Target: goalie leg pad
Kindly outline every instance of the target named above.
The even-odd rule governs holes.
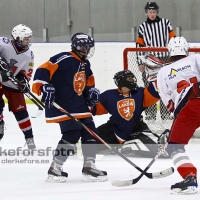
[[[146,157],[151,157],[156,155],[158,149],[158,145],[156,141],[157,141],[157,137],[155,137],[155,141],[150,138],[150,137],[145,134],[141,132],[136,132],[132,134],[124,144],[122,148],[122,153],[126,154],[128,153],[132,153],[135,155]]]

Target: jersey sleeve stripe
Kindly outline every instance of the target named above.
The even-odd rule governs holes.
[[[50,80],[51,80],[53,75],[58,68],[58,64],[56,63],[54,64],[49,61],[46,62],[37,68],[39,69],[44,68],[48,70],[50,74]]]
[[[98,105],[97,103],[95,109],[96,107],[96,113],[94,114],[98,115],[107,114],[108,112],[100,102],[98,102]]]
[[[151,91],[151,88],[146,87],[144,90],[144,96],[143,107],[148,107],[156,103],[160,98],[158,98],[159,95],[158,94],[155,90],[154,88],[154,92],[151,92],[150,93],[148,89],[150,89],[150,91]],[[154,86],[152,85],[151,85],[152,87]],[[154,95],[156,96],[153,96]]]
[[[136,43],[137,43],[143,46],[145,45],[144,42],[143,38],[138,37],[136,41]]]
[[[93,75],[89,77],[86,82],[86,86],[94,86],[95,84],[95,80]]]
[[[46,118],[46,122],[49,123],[56,123],[61,122],[67,120],[71,120],[71,118],[65,115],[58,115],[60,116],[50,118]],[[78,113],[80,114],[76,113],[78,114],[71,114],[74,118],[78,119],[91,117],[93,115],[90,113]]]
[[[171,39],[171,38],[176,36],[176,33],[172,30],[169,34],[169,39]]]

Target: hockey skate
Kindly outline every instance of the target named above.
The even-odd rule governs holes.
[[[26,144],[24,145],[27,145],[28,149],[31,150],[36,148],[36,146],[34,142],[34,139],[32,138],[27,138],[26,140]]]
[[[63,164],[59,164],[53,160],[51,165],[48,171],[48,178],[45,180],[48,182],[52,182],[57,183],[66,182],[68,175],[66,172],[63,172],[62,165]],[[62,162],[61,160],[60,162]]]
[[[107,173],[106,171],[102,171],[96,168],[95,164],[91,161],[87,161],[86,163],[85,161],[82,171],[82,181],[89,182],[103,182],[107,180]]]
[[[198,188],[197,180],[195,176],[190,175],[188,176],[182,181],[171,186],[171,193],[174,194],[190,194],[197,193],[197,186]]]

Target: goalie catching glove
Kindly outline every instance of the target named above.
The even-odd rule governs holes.
[[[146,56],[141,56],[139,57],[144,65],[145,65],[145,71],[147,75],[147,80],[151,82],[157,80],[157,76],[158,72],[159,71],[162,66],[163,68],[164,63],[163,61],[159,59],[152,55],[144,55]]]

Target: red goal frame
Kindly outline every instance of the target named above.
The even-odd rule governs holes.
[[[123,58],[124,70],[127,70],[128,68],[128,52],[145,52],[143,51],[148,52],[168,52],[168,49],[165,47],[137,47],[139,48],[133,47],[135,48],[130,47],[129,48],[125,48],[123,52]],[[199,48],[197,47],[190,47],[189,50],[189,52],[198,53],[200,53],[200,46]]]

